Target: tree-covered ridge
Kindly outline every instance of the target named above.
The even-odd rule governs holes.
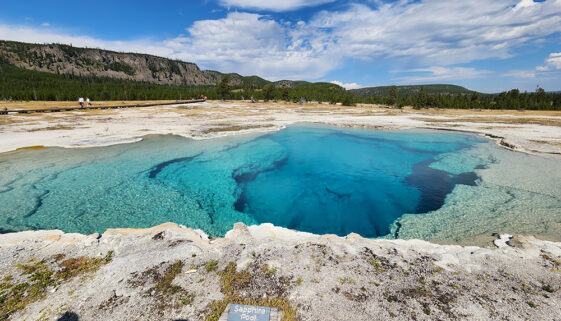
[[[544,110],[561,110],[561,93],[549,93],[538,87],[535,92],[525,92],[521,93],[518,89],[515,89],[497,94],[484,94],[472,91],[468,94],[443,94],[437,93],[431,94],[424,90],[424,86],[421,87],[417,93],[400,95],[397,86],[390,86],[388,94],[384,96],[379,95],[364,97],[359,97],[357,100],[361,102],[390,105],[395,107],[412,106],[416,108],[432,107],[443,108],[474,109],[521,109]]]
[[[18,100],[31,101],[35,100],[60,101],[77,100],[78,97],[88,97],[93,100],[146,100],[169,99],[186,99],[197,96],[204,92],[213,90],[213,86],[187,86],[161,85],[152,83],[105,77],[87,76],[63,75],[24,69],[0,62],[0,99],[7,100]]]
[[[204,85],[193,86],[181,85],[162,85],[147,82],[92,76],[63,75],[24,69],[9,64],[0,56],[0,100],[36,100],[61,101],[76,100],[79,96],[88,97],[93,100],[150,100],[169,99],[176,100],[194,98],[202,94],[211,99],[245,99],[298,101],[302,99],[344,104],[367,103],[382,104],[399,107],[404,106],[423,107],[493,109],[528,109],[561,110],[561,93],[547,93],[540,88],[534,92],[522,93],[516,89],[498,94],[482,94],[475,92],[468,94],[432,94],[425,91],[422,85],[416,94],[400,94],[397,86],[390,86],[387,95],[359,96],[336,85],[329,83],[292,82],[291,86],[278,86],[287,82],[266,83],[261,89],[259,84],[231,86],[229,79],[230,75],[224,76],[218,86]]]
[[[260,88],[260,83],[251,83],[247,85],[230,85],[230,75],[223,76],[227,83],[221,86],[203,85],[164,85],[141,81],[105,77],[58,74],[25,69],[11,65],[0,56],[0,100],[20,100],[31,101],[35,100],[58,101],[75,100],[79,97],[88,97],[93,100],[154,100],[167,99],[176,100],[200,97],[201,93],[211,99],[248,99],[252,97],[257,100],[281,99],[298,101],[302,98],[313,100],[332,101],[342,101],[344,97],[350,95],[342,88],[336,85],[325,83],[312,84],[304,82],[295,88],[275,88],[270,82]]]
[[[229,75],[225,75],[215,89],[219,99],[246,99],[263,100],[267,101],[272,100],[297,101],[306,100],[311,100],[327,102],[344,102],[352,103],[352,95],[343,88],[335,84],[322,82],[313,83],[302,81],[280,81],[266,84],[261,88],[257,88],[246,86],[233,87],[229,85]]]
[[[399,95],[412,95],[416,94],[420,92],[421,88],[427,93],[432,94],[469,94],[474,92],[470,90],[460,86],[448,84],[432,84],[428,85],[415,85],[395,86],[397,89]],[[361,96],[385,96],[389,95],[392,86],[379,86],[377,87],[368,87],[357,89],[350,90],[353,94]]]

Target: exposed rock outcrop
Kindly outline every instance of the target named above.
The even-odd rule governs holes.
[[[34,44],[6,41],[0,41],[0,57],[5,61],[16,66],[27,69],[60,74],[79,76],[91,76],[115,78],[161,84],[184,85],[217,85],[224,75],[220,72],[209,70],[200,70],[196,64],[144,54],[130,53],[124,53],[98,49],[82,48],[59,44]],[[243,77],[238,74],[230,74],[230,85],[236,86],[243,84],[267,82],[259,77]]]

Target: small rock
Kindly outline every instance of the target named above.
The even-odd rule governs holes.
[[[200,229],[196,229],[193,231],[200,235],[201,239],[208,241],[209,240],[209,236],[203,231]]]
[[[503,248],[509,246],[508,241],[512,239],[513,237],[512,235],[506,234],[501,234],[499,238],[499,239],[494,240],[494,245],[499,248]]]
[[[527,238],[523,236],[517,236],[519,235],[515,236],[508,241],[506,243],[510,246],[516,248],[522,249],[526,249],[533,248],[533,247]]]
[[[241,223],[234,223],[234,228],[226,233],[225,238],[226,238],[247,244],[251,243],[253,240],[253,238],[248,228],[245,224]]]

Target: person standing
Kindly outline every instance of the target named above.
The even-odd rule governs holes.
[[[91,102],[89,98],[86,98],[86,102],[87,106],[91,106]]]
[[[78,100],[79,103],[81,108],[85,107],[84,106],[84,98],[82,97],[81,96]]]

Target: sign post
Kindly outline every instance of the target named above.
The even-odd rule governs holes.
[[[226,308],[219,321],[280,321],[280,316],[277,308],[264,307],[260,306],[255,306],[236,304],[229,304]]]

